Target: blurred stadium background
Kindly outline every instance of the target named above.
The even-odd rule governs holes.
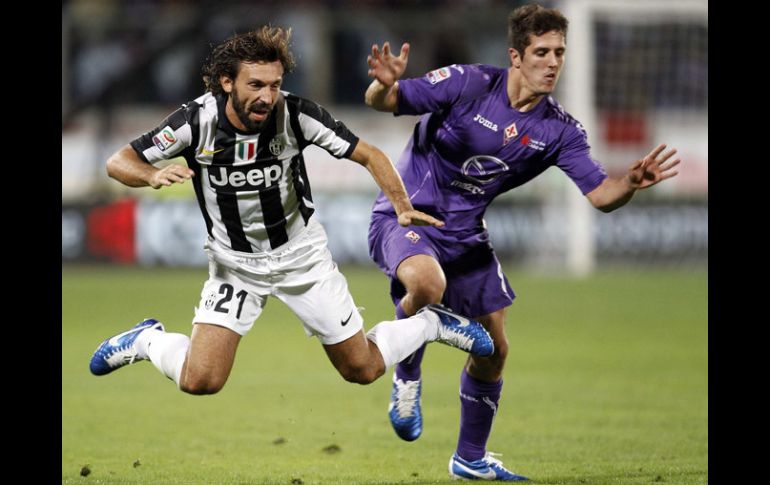
[[[124,187],[106,176],[104,162],[113,151],[156,124],[179,105],[202,94],[201,65],[210,47],[228,36],[265,23],[293,27],[297,70],[286,78],[285,89],[320,102],[361,137],[379,146],[396,161],[415,123],[415,117],[393,117],[368,110],[362,100],[368,82],[365,59],[372,43],[413,44],[407,76],[414,77],[446,64],[479,62],[507,66],[506,21],[508,11],[524,2],[489,0],[424,1],[370,0],[226,2],[75,0],[62,5],[62,261],[173,266],[204,266],[206,257],[201,249],[205,231],[190,184],[157,191]],[[678,148],[684,161],[678,178],[635,196],[633,203],[613,214],[601,214],[592,209],[564,174],[554,167],[533,182],[498,199],[488,212],[487,221],[495,248],[506,263],[529,269],[587,274],[598,265],[651,265],[681,268],[706,267],[708,254],[708,11],[707,1],[642,1],[567,0],[540,3],[561,8],[570,20],[567,61],[556,98],[586,126],[595,155],[610,172],[618,173],[661,141]],[[366,241],[369,211],[376,192],[367,171],[348,161],[338,161],[313,147],[304,153],[320,219],[329,233],[331,250],[338,262],[369,264]]]

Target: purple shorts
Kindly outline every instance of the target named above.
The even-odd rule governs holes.
[[[490,244],[487,231],[451,232],[429,226],[419,226],[401,227],[393,215],[374,213],[371,219],[368,238],[370,257],[391,280],[391,296],[396,306],[407,291],[396,276],[397,268],[402,261],[411,256],[421,254],[431,256],[440,263],[448,283],[441,302],[456,312],[473,318],[489,314],[512,304],[515,295]]]

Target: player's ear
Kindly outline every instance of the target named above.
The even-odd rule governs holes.
[[[220,85],[225,93],[231,93],[233,88],[234,81],[229,76],[223,75],[219,78]]]
[[[510,61],[512,66],[517,69],[521,67],[521,58],[517,50],[513,48],[509,48],[508,50]]]

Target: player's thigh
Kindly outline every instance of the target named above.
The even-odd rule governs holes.
[[[217,325],[199,322],[194,325],[187,357],[185,375],[208,380],[225,380],[231,371],[238,345],[241,339],[241,335],[230,329]]]
[[[438,251],[434,244],[432,230],[429,226],[417,226],[401,227],[394,216],[379,215],[374,217],[370,229],[369,243],[371,256],[377,265],[391,278],[397,278],[407,291],[411,292],[429,286],[441,288],[445,287],[445,280],[442,269],[438,262]]]
[[[325,345],[333,345],[348,339],[363,329],[363,319],[350,293],[346,279],[333,261],[326,246],[322,246],[305,257],[313,259],[312,264],[305,267],[301,273],[287,275],[281,283],[275,287],[274,295],[288,306],[302,322],[306,333],[310,336],[315,336]]]
[[[348,371],[352,369],[359,369],[368,366],[372,361],[369,342],[362,329],[355,334],[342,342],[323,346],[326,353],[329,359],[336,369],[344,375]]]
[[[203,286],[199,303],[195,310],[190,348],[187,356],[184,375],[190,379],[208,382],[222,382],[230,373],[239,341],[252,327],[265,305],[269,288],[256,279],[245,276],[228,254],[215,254],[209,251],[209,277]]]
[[[446,287],[446,278],[440,264],[433,256],[426,254],[418,254],[407,257],[399,264],[396,273],[398,278],[409,293],[414,293],[420,291],[425,291],[438,293],[439,299]]]

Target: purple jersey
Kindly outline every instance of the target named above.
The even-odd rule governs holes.
[[[521,112],[511,107],[507,92],[508,69],[476,64],[472,65],[454,65],[433,71],[423,77],[399,81],[397,114],[422,114],[407,145],[398,162],[397,167],[415,208],[443,219],[446,223],[443,231],[481,231],[485,209],[496,196],[529,181],[554,164],[564,171],[585,194],[596,188],[607,176],[600,164],[591,158],[585,132],[580,124],[549,96],[542,100],[529,112]],[[391,203],[380,192],[372,212],[393,214]]]

